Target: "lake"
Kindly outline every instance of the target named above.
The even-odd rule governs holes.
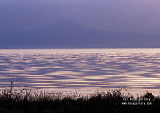
[[[0,90],[4,89],[4,87],[8,87],[10,83],[9,81],[13,79],[15,87],[22,87],[26,86],[33,90],[41,90],[50,91],[57,90],[55,91],[68,90],[76,90],[88,92],[97,90],[101,91],[111,89],[122,87],[126,87],[131,90],[138,91],[145,90],[151,90],[157,92],[160,87],[160,49],[150,49],[152,48],[138,49],[140,48],[134,49],[121,48],[119,49],[0,49]]]

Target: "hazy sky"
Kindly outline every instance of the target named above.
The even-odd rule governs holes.
[[[30,29],[36,26],[42,26],[51,24],[64,19],[69,19],[76,23],[80,24],[89,28],[95,29],[115,31],[136,31],[146,33],[153,33],[160,34],[159,30],[160,28],[160,0],[0,0],[0,29],[9,28]]]

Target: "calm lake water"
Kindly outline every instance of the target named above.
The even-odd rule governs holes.
[[[138,91],[143,90],[156,90],[160,89],[160,49],[145,49],[9,49],[0,49],[0,91],[6,87],[11,83],[9,82],[12,78],[15,82],[14,85],[20,87],[24,87],[25,85],[29,88],[33,90],[45,90],[49,91],[56,90],[83,90],[87,91],[96,90],[103,90],[122,87],[124,86],[128,88],[134,89]]]

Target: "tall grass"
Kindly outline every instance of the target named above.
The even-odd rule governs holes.
[[[13,84],[12,80],[9,88],[5,88],[0,94],[0,113],[143,113],[141,112],[150,113],[159,113],[160,109],[160,98],[159,96],[155,96],[151,93],[147,92],[143,95],[137,98],[127,95],[129,96],[124,96],[122,93],[122,88],[117,89],[117,90],[105,92],[97,92],[93,94],[91,94],[87,96],[80,95],[77,93],[70,95],[63,95],[63,93],[59,93],[51,94],[44,92],[33,92],[25,87],[25,88],[18,90],[14,90]]]

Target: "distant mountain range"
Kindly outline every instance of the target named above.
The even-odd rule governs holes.
[[[32,29],[33,30],[15,30],[9,29],[1,30],[0,33],[0,48],[159,48],[160,46],[160,36],[150,34],[150,35],[134,32],[123,32],[109,31],[93,30],[80,25],[73,22],[69,20],[63,20],[56,23],[52,24],[48,26],[37,27]]]

